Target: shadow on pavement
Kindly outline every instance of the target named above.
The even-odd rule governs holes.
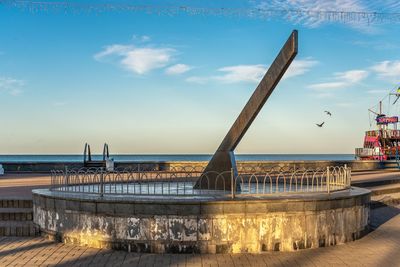
[[[27,246],[24,246],[22,242],[21,244],[22,245],[15,248],[6,250],[1,250],[0,253],[0,257],[4,257],[6,256],[31,250],[31,249],[35,249],[47,246],[55,243],[51,241],[42,241],[44,242],[32,244]],[[7,242],[6,240],[5,242]]]
[[[371,208],[370,219],[370,226],[372,230],[374,230],[397,215],[400,214],[400,208],[393,206],[387,205],[379,202],[374,204],[375,207]]]

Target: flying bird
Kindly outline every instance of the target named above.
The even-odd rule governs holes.
[[[324,111],[327,115],[332,116],[331,112],[329,111]]]
[[[319,127],[322,127],[323,126],[325,122],[320,123],[322,124],[315,124]]]

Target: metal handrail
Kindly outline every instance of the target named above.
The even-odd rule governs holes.
[[[139,168],[131,169],[117,169],[113,171],[107,171],[103,168],[90,168],[58,170],[53,170],[51,176],[51,186],[50,190],[55,191],[104,195],[169,195],[173,196],[192,195],[229,195],[233,198],[237,196],[256,195],[311,193],[330,193],[335,191],[349,189],[351,184],[351,169],[346,166],[332,166],[321,169],[306,169],[270,168],[266,171],[252,168],[241,168],[237,174],[232,170],[220,173],[216,172],[209,172],[205,173],[197,167],[184,166],[170,170],[143,170]],[[200,189],[193,189],[194,185],[197,181],[204,186]],[[230,181],[229,186],[226,181]]]

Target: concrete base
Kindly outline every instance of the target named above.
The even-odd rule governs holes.
[[[229,190],[232,184],[231,177],[231,171],[233,171],[236,178],[237,174],[237,170],[235,157],[233,151],[217,151],[215,153],[203,172],[202,178],[199,179],[194,187],[196,189],[205,189],[214,188],[220,190]]]
[[[264,251],[290,251],[336,245],[357,239],[368,230],[370,192],[364,189],[353,188],[350,190],[325,194],[284,195],[261,198],[237,198],[233,200],[226,198],[185,198],[161,197],[145,198],[121,196],[107,197],[102,198],[95,196],[75,194],[55,193],[48,190],[33,190],[34,220],[44,234],[62,242],[99,248],[111,248],[139,252],[166,253],[239,253],[243,252],[256,253]]]

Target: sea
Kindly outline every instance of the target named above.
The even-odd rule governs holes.
[[[236,160],[241,161],[305,161],[328,160],[355,160],[355,154],[235,154]],[[153,162],[176,161],[209,161],[213,154],[117,154],[109,156],[117,162],[142,162],[149,161]],[[83,155],[76,154],[76,155],[69,154],[67,155],[0,155],[0,163],[11,162],[83,162]],[[102,159],[102,155],[92,155],[92,160],[98,160]]]

